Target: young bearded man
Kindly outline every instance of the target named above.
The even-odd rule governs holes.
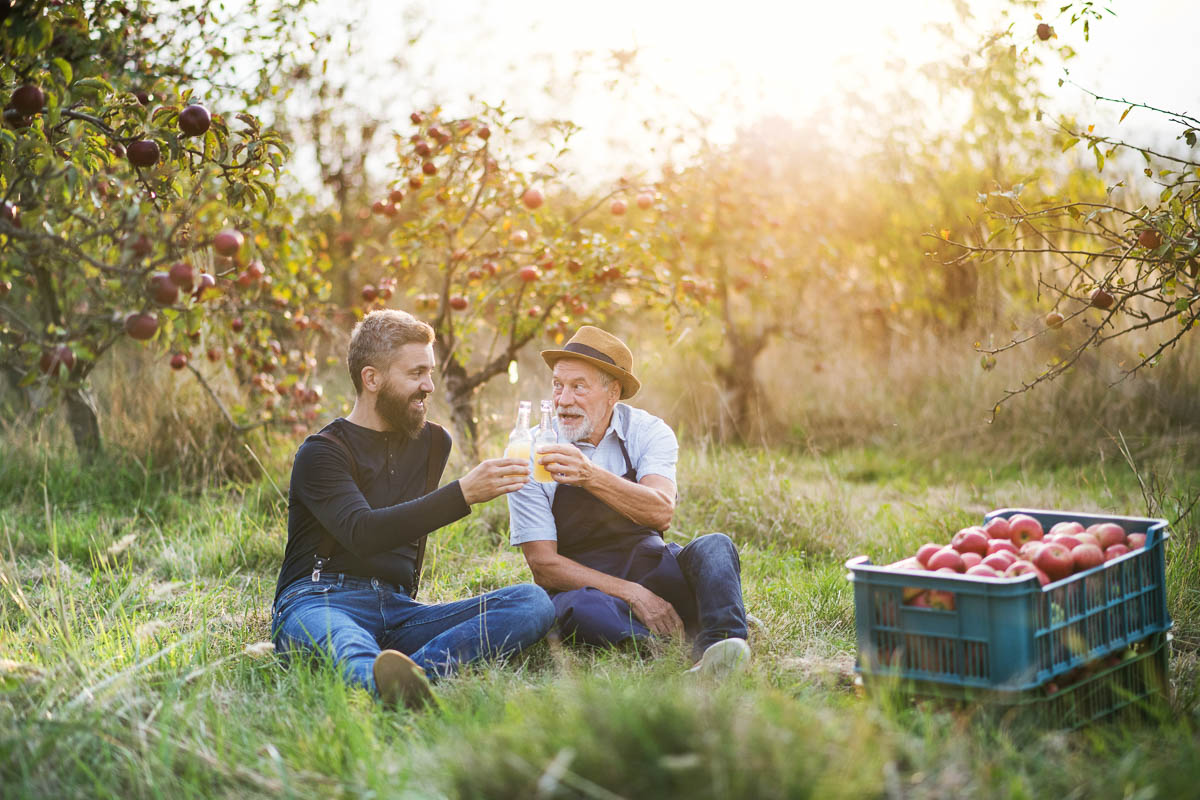
[[[333,658],[347,682],[374,692],[386,702],[418,707],[433,698],[429,683],[474,660],[510,655],[542,639],[553,623],[554,609],[544,590],[531,584],[512,585],[477,597],[441,604],[423,604],[413,600],[425,535],[469,514],[470,506],[522,488],[529,479],[529,463],[519,459],[485,460],[457,481],[436,488],[449,456],[450,436],[442,427],[426,423],[426,400],[434,390],[433,328],[402,311],[382,310],[369,313],[352,332],[347,360],[357,397],[352,412],[305,440],[296,454],[290,483],[288,537],[274,604],[272,634],[280,653],[317,652]]]
[[[737,551],[729,537],[719,532],[697,537],[684,547],[663,541],[662,533],[671,524],[676,498],[675,474],[678,446],[673,430],[659,418],[621,402],[637,393],[641,384],[632,373],[632,353],[616,336],[586,325],[561,349],[541,353],[552,372],[559,444],[546,447],[536,456],[554,477],[554,483],[530,482],[508,496],[512,545],[520,545],[537,584],[551,592],[560,634],[581,644],[612,645],[648,637],[687,634],[693,641],[694,672],[721,674],[744,667],[750,657]]]

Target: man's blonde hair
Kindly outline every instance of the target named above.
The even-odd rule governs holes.
[[[352,332],[348,349],[347,364],[356,394],[362,394],[362,369],[369,365],[383,371],[389,365],[397,348],[409,344],[430,345],[434,340],[434,331],[431,326],[406,312],[393,309],[383,309],[370,312],[357,324]]]

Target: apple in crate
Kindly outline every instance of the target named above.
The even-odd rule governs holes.
[[[953,592],[949,591],[930,589],[927,594],[929,605],[932,609],[949,611],[955,609],[955,596]]]
[[[1042,540],[1034,540],[1024,543],[1019,549],[1018,554],[1021,559],[1032,562],[1036,555],[1043,545]]]
[[[981,563],[983,557],[978,552],[963,552],[961,555],[964,565],[968,569]]]
[[[1104,563],[1105,559],[1104,554],[1096,544],[1084,543],[1076,547],[1071,551],[1071,555],[1075,571],[1080,572],[1091,569]]]
[[[1093,544],[1099,547],[1099,540],[1092,533],[1082,532],[1074,535],[1074,538],[1081,544]]]
[[[1018,553],[1018,549],[1011,539],[1005,538],[993,538],[988,540],[988,555],[1003,551],[1011,552],[1015,557]]]
[[[1065,547],[1069,550],[1072,550],[1080,544],[1080,540],[1073,534],[1059,534],[1052,536],[1048,536],[1047,540]]]
[[[1057,523],[1051,527],[1047,535],[1072,534],[1083,532],[1085,531],[1085,527],[1077,521],[1066,521]]]
[[[1119,543],[1110,546],[1105,549],[1104,553],[1106,561],[1112,560],[1128,553],[1132,551],[1123,543]]]
[[[937,571],[946,568],[959,573],[964,572],[966,568],[961,555],[951,546],[946,546],[941,548],[930,557],[926,565],[929,570]]]
[[[994,539],[998,538],[1011,540],[1011,532],[1008,520],[1002,517],[994,517],[982,526],[989,538]]]
[[[1146,533],[1131,533],[1126,536],[1126,545],[1132,550],[1142,549],[1145,545]]]
[[[972,526],[958,531],[951,540],[951,546],[960,553],[976,553],[981,556],[986,555],[988,551],[988,537],[985,531],[979,526]]]
[[[1034,565],[1054,581],[1060,580],[1069,576],[1074,568],[1071,552],[1068,548],[1056,542],[1052,542],[1040,548],[1034,559]]]
[[[985,564],[981,563],[968,568],[965,574],[971,576],[995,578],[999,578],[1000,574],[995,568]]]
[[[889,565],[889,569],[894,569],[912,571],[925,571],[925,568],[916,557],[910,557]]]
[[[1010,538],[1019,547],[1030,541],[1043,539],[1044,532],[1041,523],[1034,517],[1024,514],[1016,514],[1008,519],[1010,530]]]
[[[1114,545],[1120,544],[1124,544],[1126,537],[1124,529],[1119,525],[1115,523],[1098,523],[1088,528],[1087,532],[1091,533],[1096,537],[1101,548],[1105,550]]]
[[[917,560],[924,566],[928,568],[928,563],[931,557],[943,547],[934,543],[926,543],[920,547],[916,555]]]
[[[1035,574],[1040,584],[1044,586],[1050,582],[1049,577],[1041,570],[1031,562],[1024,560],[1018,560],[1011,565],[1004,573],[1004,577],[1008,578],[1017,577],[1028,574]]]
[[[1002,573],[1013,563],[1018,559],[1016,553],[1005,550],[1002,550],[988,555],[982,560],[981,565],[985,565],[990,567],[1000,573]]]

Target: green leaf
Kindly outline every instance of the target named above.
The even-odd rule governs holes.
[[[51,63],[54,68],[58,71],[61,76],[63,84],[69,86],[73,79],[73,69],[67,61],[61,58],[54,58]]]
[[[1188,130],[1184,136],[1186,143],[1190,146],[1195,146],[1197,140],[1196,131],[1194,130]]]
[[[1081,140],[1077,137],[1073,137],[1064,144],[1062,148],[1062,152],[1065,152],[1079,142]]]
[[[1160,195],[1160,202],[1167,202],[1171,197],[1173,193],[1173,188],[1167,187]]]
[[[1098,147],[1094,146],[1092,148],[1095,155],[1098,172],[1102,172],[1105,161],[1103,154]]]

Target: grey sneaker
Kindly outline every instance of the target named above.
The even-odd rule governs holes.
[[[418,711],[427,704],[436,704],[436,698],[423,669],[404,653],[389,649],[379,653],[374,662],[373,671],[377,691],[383,703],[391,708],[399,704]]]
[[[706,648],[700,659],[688,672],[711,678],[721,679],[747,668],[752,654],[746,640],[739,638],[730,638],[715,643]]]

